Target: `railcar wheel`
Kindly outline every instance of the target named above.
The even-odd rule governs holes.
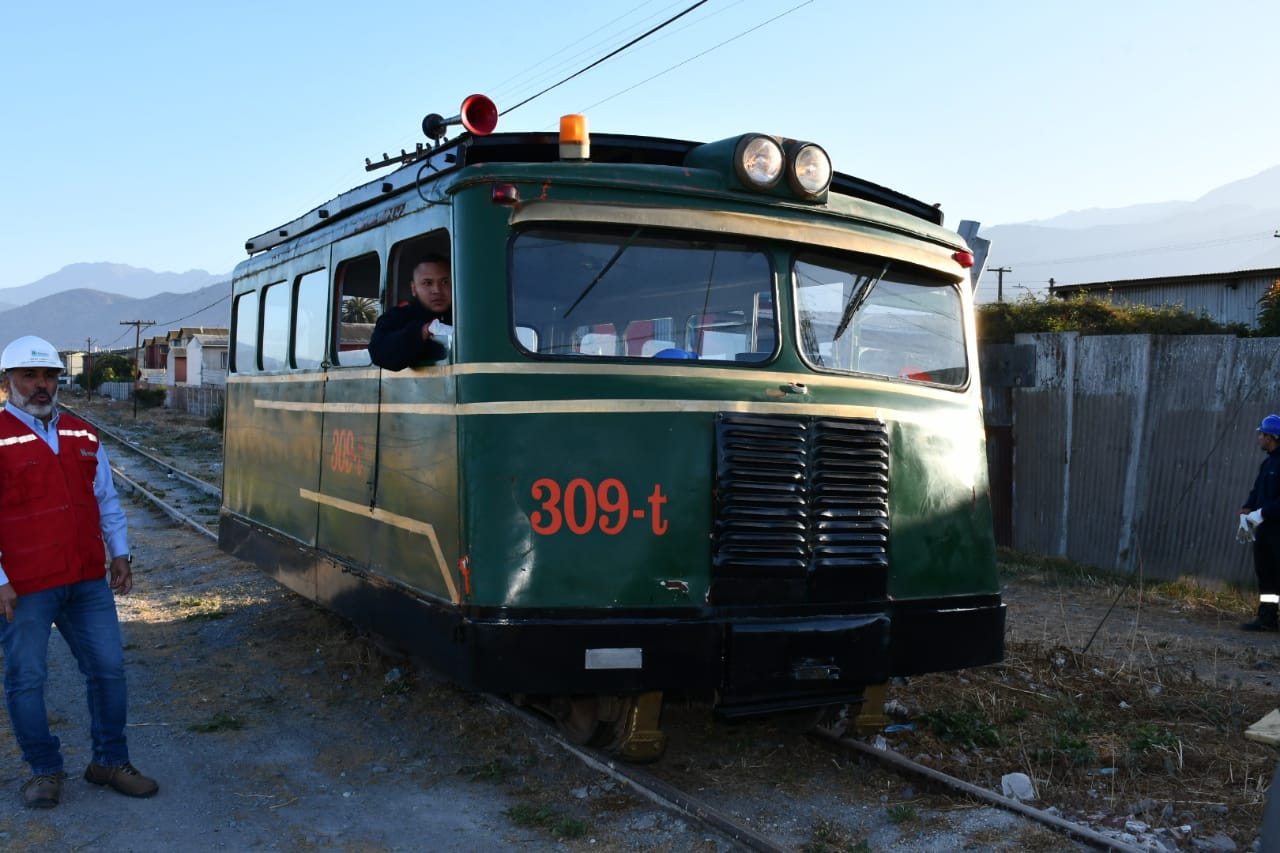
[[[590,746],[603,746],[611,737],[610,724],[601,719],[598,697],[586,696],[584,697],[558,697],[552,704],[554,717],[558,728],[565,737],[575,744]]]
[[[651,692],[635,696],[568,696],[554,697],[545,705],[563,735],[573,743],[595,747],[634,763],[648,763],[660,759],[665,752],[666,736],[658,727],[662,697],[662,692]]]

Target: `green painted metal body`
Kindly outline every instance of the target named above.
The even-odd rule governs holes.
[[[505,162],[462,166],[416,191],[399,193],[246,261],[235,274],[237,295],[321,266],[331,271],[355,249],[378,253],[388,269],[396,242],[433,231],[447,232],[453,267],[455,336],[450,362],[393,373],[370,365],[342,366],[332,349],[322,368],[263,371],[239,364],[227,386],[224,514],[257,529],[281,534],[319,561],[339,566],[339,576],[277,565],[279,579],[318,601],[342,596],[354,577],[367,578],[464,619],[469,614],[661,613],[666,618],[706,618],[713,612],[717,539],[717,416],[726,412],[778,418],[859,418],[881,423],[888,442],[888,574],[883,596],[834,609],[869,614],[919,599],[944,609],[947,600],[998,596],[970,294],[961,267],[949,268],[950,254],[965,247],[956,235],[914,216],[833,192],[821,206],[746,194],[715,170],[607,163]],[[512,240],[523,228],[559,226],[607,221],[622,228],[666,222],[686,232],[737,233],[761,251],[775,271],[771,296],[778,321],[777,349],[760,363],[533,357],[515,340],[512,316]],[[969,381],[951,388],[825,371],[803,358],[797,345],[797,295],[783,269],[798,246],[899,257],[953,277],[962,302]],[[754,604],[760,614],[820,615],[834,608],[812,600],[792,608],[765,599]],[[520,204],[495,203],[494,186],[515,188]],[[326,325],[338,323],[331,303]]]

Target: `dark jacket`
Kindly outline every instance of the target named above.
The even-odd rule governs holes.
[[[437,319],[451,326],[451,312],[442,315],[429,311],[416,300],[411,301],[391,309],[378,318],[369,343],[369,355],[374,364],[390,370],[400,370],[446,359],[448,353],[443,343],[431,338],[423,340],[421,336],[422,325]]]
[[[1246,511],[1261,509],[1264,521],[1271,523],[1258,527],[1258,533],[1270,533],[1274,530],[1280,534],[1280,447],[1268,453],[1261,465],[1253,487],[1243,507]]]

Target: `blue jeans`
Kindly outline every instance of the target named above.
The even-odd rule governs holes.
[[[63,764],[59,739],[50,732],[44,694],[47,672],[47,654],[52,625],[56,625],[77,661],[86,682],[94,764],[117,767],[129,762],[125,732],[127,698],[122,645],[113,592],[105,579],[81,582],[20,596],[15,607],[14,621],[10,624],[0,615],[0,643],[4,656],[4,689],[5,701],[15,737],[33,774],[62,772]]]

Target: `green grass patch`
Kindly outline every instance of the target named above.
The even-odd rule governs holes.
[[[1171,749],[1177,746],[1180,740],[1176,735],[1153,724],[1146,724],[1138,727],[1128,746],[1130,752],[1136,754],[1142,754],[1157,750]]]
[[[505,761],[500,759],[495,759],[484,763],[462,766],[457,772],[473,781],[487,782],[497,784],[505,782],[516,773],[516,768]]]
[[[871,849],[865,839],[855,840],[840,824],[821,818],[813,827],[810,840],[801,847],[801,853],[870,853]]]
[[[939,710],[928,712],[922,715],[922,719],[941,740],[967,748],[975,748],[981,746],[995,747],[1001,745],[1003,741],[999,731],[993,722],[980,715],[967,711],[953,711]]]
[[[241,719],[225,712],[218,712],[206,722],[193,724],[188,727],[190,731],[201,733],[212,733],[241,730],[245,727]]]
[[[560,813],[550,808],[520,804],[503,812],[515,825],[546,830],[558,837],[571,839],[583,837],[588,831],[587,823],[573,816]]]
[[[892,824],[899,825],[913,821],[918,818],[918,814],[912,805],[904,803],[900,803],[889,807],[886,811],[887,818]]]

